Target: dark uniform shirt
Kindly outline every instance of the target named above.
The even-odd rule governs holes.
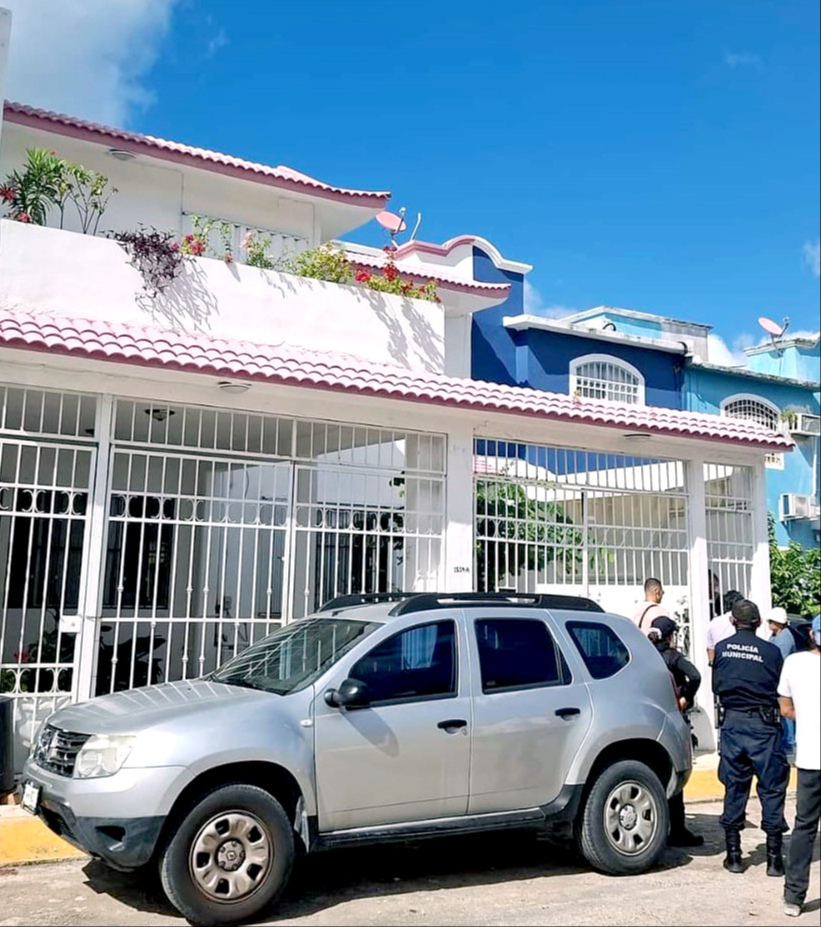
[[[686,701],[688,710],[693,706],[695,697],[701,683],[701,675],[693,664],[677,649],[668,648],[661,653],[676,683],[680,694]]]
[[[744,629],[716,644],[713,671],[713,690],[725,708],[740,711],[751,711],[762,707],[769,708],[778,706],[777,688],[783,663],[783,657],[776,646],[758,637],[753,630]]]

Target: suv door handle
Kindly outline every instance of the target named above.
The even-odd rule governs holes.
[[[566,707],[555,710],[555,714],[562,718],[566,718],[572,716],[578,715],[582,712],[579,708],[575,707]]]
[[[437,724],[437,728],[442,729],[450,733],[451,732],[467,727],[467,721],[463,719],[451,719],[442,721]]]

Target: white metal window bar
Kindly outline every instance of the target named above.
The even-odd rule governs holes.
[[[721,414],[726,417],[752,421],[772,431],[777,431],[779,427],[779,411],[777,407],[755,396],[743,395],[738,395],[724,401],[721,406]],[[768,468],[783,469],[784,463],[784,455],[778,451],[766,455],[765,463]]]
[[[723,613],[723,597],[730,591],[736,591],[746,597],[750,594],[754,550],[753,489],[753,473],[750,467],[706,463],[704,472],[708,557],[709,568],[713,577],[712,582],[714,595],[718,600],[718,606]]]
[[[94,435],[96,400],[94,396],[22,388],[0,385],[0,433],[75,439],[93,441]]]
[[[586,355],[571,362],[570,371],[570,394],[578,397],[640,405],[644,405],[644,378],[637,369],[615,357],[604,355]]]

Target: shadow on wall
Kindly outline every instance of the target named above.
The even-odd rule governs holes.
[[[413,348],[413,353],[428,372],[442,372],[444,365],[443,338],[438,335],[424,315],[417,310],[413,302],[407,299],[401,299],[402,313],[407,322],[413,336],[414,344],[410,344],[405,330],[389,302],[385,299],[384,295],[374,291],[363,290],[362,294],[369,302],[377,319],[384,325],[388,333],[388,350],[391,357],[397,364],[405,367],[412,366],[409,354]]]
[[[423,350],[426,361],[426,369],[433,372],[443,372],[445,363],[443,337],[438,334],[425,316],[418,311],[410,300],[403,300],[402,310],[418,345]],[[429,365],[427,359],[431,360]]]
[[[440,373],[444,368],[444,337],[426,312],[420,310],[414,301],[342,284],[333,283],[240,265],[213,261],[185,260],[179,275],[167,289],[154,298],[141,291],[136,297],[137,306],[154,324],[173,331],[211,335],[224,330],[230,319],[220,318],[220,296],[226,287],[219,274],[230,274],[233,280],[228,289],[229,305],[241,305],[248,318],[255,319],[260,328],[241,337],[258,337],[274,343],[296,339],[297,343],[303,342],[327,320],[325,312],[343,312],[328,328],[341,335],[339,351],[357,354],[356,345],[376,341],[379,354],[387,353],[393,364]],[[277,312],[299,312],[300,318],[292,325],[278,323]],[[386,338],[375,337],[374,320],[385,328]],[[233,283],[246,285],[245,300],[233,287]],[[332,343],[334,339],[327,330],[319,342]],[[441,308],[432,306],[432,312],[442,312]],[[266,286],[273,299],[265,297]],[[316,348],[315,344],[305,343],[306,348]]]
[[[208,283],[208,276],[198,261],[184,260],[180,274],[169,287],[153,298],[143,291],[136,295],[135,300],[139,308],[150,317],[152,322],[157,322],[175,331],[208,334],[211,328],[211,317],[219,313],[219,304]]]

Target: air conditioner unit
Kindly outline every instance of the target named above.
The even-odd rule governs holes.
[[[817,504],[811,496],[807,495],[791,493],[785,493],[780,495],[780,518],[782,521],[796,519],[810,519],[817,516]]]
[[[821,435],[821,417],[815,415],[803,413],[798,413],[796,417],[795,424],[789,429],[792,434],[800,435],[815,436]]]

